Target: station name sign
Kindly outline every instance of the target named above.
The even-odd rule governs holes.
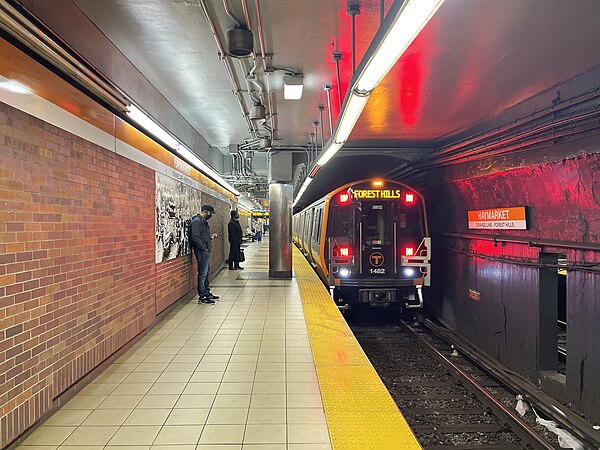
[[[355,200],[364,199],[401,199],[401,190],[397,189],[393,190],[387,189],[356,189],[352,191],[352,193]]]
[[[523,230],[527,229],[526,207],[511,207],[509,208],[502,208],[482,210],[468,211],[468,229],[514,229]]]

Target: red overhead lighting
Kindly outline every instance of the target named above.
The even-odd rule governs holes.
[[[413,248],[415,247],[405,247],[403,252],[405,256],[414,256],[415,249]]]
[[[349,193],[341,193],[339,196],[339,200],[340,204],[345,204],[349,202],[350,201],[350,197]]]
[[[404,202],[408,204],[411,204],[415,202],[415,198],[413,193],[407,192],[404,197]]]

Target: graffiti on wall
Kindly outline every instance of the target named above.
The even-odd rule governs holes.
[[[156,173],[156,196],[155,200],[156,220],[156,263],[157,263],[191,253],[184,222],[200,211],[201,203],[201,191],[164,175]]]

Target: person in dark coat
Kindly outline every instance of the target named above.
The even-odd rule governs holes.
[[[238,212],[234,210],[235,211],[231,211],[231,219],[228,225],[228,238],[230,245],[230,249],[228,261],[229,270],[242,270],[239,264],[240,262],[240,248],[242,241],[242,229],[239,220]]]
[[[200,213],[192,218],[190,226],[190,244],[194,252],[197,261],[198,271],[198,303],[211,304],[215,304],[214,300],[220,298],[210,292],[209,282],[211,241],[217,234],[211,234],[208,221],[215,212],[213,206],[209,205],[202,205]]]

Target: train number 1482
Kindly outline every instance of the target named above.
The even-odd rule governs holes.
[[[386,269],[384,268],[371,268],[370,271],[371,274],[384,274],[386,273]]]

